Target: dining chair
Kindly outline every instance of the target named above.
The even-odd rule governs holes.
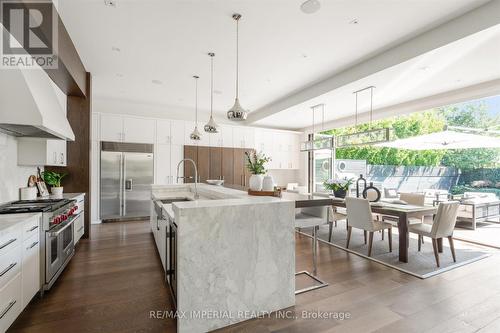
[[[346,197],[347,219],[349,223],[348,227],[346,248],[349,248],[350,239],[353,227],[369,232],[368,247],[368,256],[370,257],[372,252],[373,238],[374,232],[386,229],[388,229],[389,252],[392,252],[392,224],[373,219],[373,217],[369,201],[367,199],[363,199],[351,197]]]
[[[333,234],[333,226],[337,227],[337,222],[342,220],[346,220],[347,219],[347,215],[341,212],[337,209],[337,207],[332,206],[328,206],[328,217],[329,233],[328,242],[331,242]],[[327,198],[331,195],[327,193],[315,192],[314,191],[313,195]]]
[[[315,286],[302,289],[296,291],[295,294],[299,294],[304,292],[313,290],[327,286],[328,284],[321,280],[317,275],[317,235],[319,227],[320,226],[328,223],[329,215],[327,207],[317,206],[319,207],[312,207],[302,208],[295,213],[295,227],[299,229],[304,228],[313,227],[312,237],[313,269],[312,275],[309,271],[301,271],[294,274],[297,275],[305,274],[319,283]]]
[[[421,251],[421,244],[420,240],[425,236],[431,238],[437,267],[440,267],[438,248],[438,239],[443,238],[448,238],[453,261],[456,262],[456,257],[453,239],[453,233],[455,226],[460,202],[449,201],[451,202],[444,202],[440,203],[432,225],[423,223],[410,225],[408,230],[418,235],[419,240],[418,245],[418,251]]]
[[[402,192],[400,195],[399,200],[403,201],[410,205],[419,206],[425,206],[425,194],[421,193],[406,193]],[[390,223],[397,228],[398,217],[388,216],[382,216],[382,220],[385,222]],[[421,216],[408,218],[408,224],[410,225],[415,224],[419,224],[424,222],[424,215]],[[384,234],[382,230],[382,237],[384,237]],[[423,238],[422,241],[423,243]]]

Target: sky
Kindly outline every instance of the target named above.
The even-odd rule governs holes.
[[[472,103],[481,102],[485,103],[488,111],[491,116],[500,116],[500,94],[499,96],[495,96],[473,101],[462,103],[459,105],[464,105]]]

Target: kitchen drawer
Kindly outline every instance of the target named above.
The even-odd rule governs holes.
[[[9,281],[21,271],[22,257],[22,252],[20,244],[8,252],[0,256],[0,289],[4,287]]]
[[[79,213],[84,211],[84,200],[85,196],[83,195],[82,195],[76,198],[77,211],[76,209],[75,214],[75,215],[79,214]]]
[[[85,230],[84,225],[84,213],[82,213],[75,219],[74,224],[74,243],[76,244],[83,235]]]
[[[11,325],[22,311],[21,290],[21,285],[22,281],[21,274],[19,274],[11,281],[7,285],[0,289],[0,332],[5,332]]]
[[[26,307],[33,297],[40,289],[40,248],[39,237],[33,236],[33,237],[24,241],[22,249],[23,254],[22,261],[22,308]]]
[[[17,227],[11,229],[11,230],[0,236],[0,257],[14,248],[20,245],[22,240],[22,229],[23,228],[15,226]]]
[[[39,217],[34,217],[26,222],[24,225],[23,240],[27,240],[35,235],[39,235],[40,233],[40,221]]]

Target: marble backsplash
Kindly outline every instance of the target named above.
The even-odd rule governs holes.
[[[17,166],[17,140],[15,137],[0,133],[0,203],[19,199],[19,188],[27,186],[27,181],[29,176],[36,173],[36,167],[28,166]]]

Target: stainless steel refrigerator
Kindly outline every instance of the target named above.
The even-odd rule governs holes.
[[[101,220],[106,221],[143,218],[150,216],[151,185],[154,181],[154,164],[153,145],[147,144],[101,142],[100,179],[100,214]]]

